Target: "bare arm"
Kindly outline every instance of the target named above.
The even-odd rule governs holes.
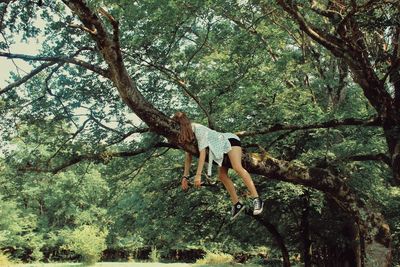
[[[192,156],[190,153],[186,152],[185,153],[184,171],[183,176],[181,183],[181,186],[184,191],[188,189],[189,188],[188,183],[188,175],[189,177],[190,168],[192,160]]]
[[[192,163],[192,155],[190,153],[186,152],[185,153],[185,157],[184,172],[183,176],[185,177],[189,176],[191,161]]]
[[[205,160],[206,154],[206,149],[202,149],[200,152],[199,158],[198,161],[198,165],[194,182],[195,187],[199,188],[201,185],[201,175],[203,168]]]

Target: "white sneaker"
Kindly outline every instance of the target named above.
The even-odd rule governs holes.
[[[254,210],[253,211],[253,215],[258,215],[263,212],[264,201],[259,197],[253,199]]]

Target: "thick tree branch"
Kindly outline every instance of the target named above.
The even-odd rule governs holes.
[[[62,0],[71,10],[74,14],[78,16],[84,26],[90,29],[96,29],[96,33],[91,35],[91,36],[96,43],[106,63],[108,64],[110,72],[110,77],[117,89],[122,99],[131,110],[135,112],[144,122],[150,126],[152,131],[167,136],[172,143],[177,143],[178,131],[170,126],[173,123],[171,119],[157,109],[145,99],[138,89],[136,84],[130,77],[122,59],[120,47],[115,37],[110,39],[110,37],[98,16],[88,7],[84,1],[78,0]],[[190,151],[195,152],[195,147],[191,146]]]
[[[307,167],[299,163],[280,160],[272,158],[266,154],[262,155],[255,153],[249,153],[244,155],[243,165],[251,173],[265,176],[274,179],[313,188],[323,192],[328,196],[335,200],[342,209],[353,217],[359,226],[361,232],[367,236],[372,234],[375,235],[372,243],[386,248],[390,247],[391,239],[387,226],[381,214],[373,212],[367,207],[365,202],[361,201],[346,183],[347,177],[335,176],[329,170],[313,167]],[[372,224],[380,234],[378,235],[368,232]]]
[[[276,124],[269,127],[253,131],[243,131],[235,133],[240,137],[252,136],[271,133],[274,132],[286,130],[292,131],[297,130],[304,130],[320,128],[331,128],[343,126],[381,126],[380,118],[373,118],[366,120],[351,118],[341,120],[333,120],[321,123],[312,124],[308,125],[292,125]]]
[[[99,8],[99,12],[108,19],[112,26],[113,30],[113,42],[115,45],[116,46],[115,49],[119,57],[119,60],[123,61],[122,60],[122,55],[120,49],[119,30],[119,23],[117,20],[116,21],[112,15],[102,8]]]

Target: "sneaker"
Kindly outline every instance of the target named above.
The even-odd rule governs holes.
[[[254,210],[253,211],[253,215],[258,215],[263,211],[263,207],[264,203],[262,199],[259,197],[253,199]]]
[[[234,220],[244,209],[244,205],[239,202],[238,202],[232,207],[231,216],[231,220]]]

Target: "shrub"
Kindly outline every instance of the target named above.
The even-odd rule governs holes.
[[[234,262],[234,258],[232,255],[220,252],[216,252],[216,253],[208,251],[204,257],[203,258],[196,261],[196,264],[221,264],[232,263]]]
[[[74,252],[82,257],[84,263],[89,265],[94,264],[101,258],[102,251],[103,251],[107,248],[105,240],[106,240],[107,232],[101,230],[95,226],[88,225],[84,225],[76,229],[72,232],[70,236],[66,237],[66,244],[65,248]]]
[[[161,258],[161,256],[160,252],[156,247],[152,247],[152,249],[150,253],[149,257],[152,263],[153,262],[159,262]]]
[[[39,248],[34,248],[32,252],[31,257],[35,260],[33,261],[39,262],[39,261],[43,260],[43,256],[44,256],[42,252],[41,252]]]
[[[253,257],[246,261],[246,266],[248,265],[252,266],[256,265],[257,266],[261,266],[265,264],[265,259],[261,257],[257,256],[256,256],[254,257]]]

